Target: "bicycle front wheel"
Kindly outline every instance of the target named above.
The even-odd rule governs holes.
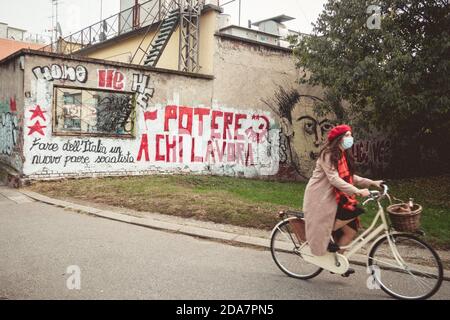
[[[323,269],[305,261],[301,256],[298,249],[305,243],[300,243],[296,237],[288,219],[279,223],[274,229],[271,240],[271,250],[272,256],[277,266],[286,274],[291,277],[304,280],[313,278],[322,272]]]
[[[433,248],[416,236],[409,234],[392,234],[384,237],[375,243],[369,254],[369,258],[368,265],[372,273],[372,277],[382,290],[391,296],[400,299],[412,300],[429,298],[439,290],[443,280],[443,268],[441,260]]]

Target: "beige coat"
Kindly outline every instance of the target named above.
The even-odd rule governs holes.
[[[353,185],[346,182],[340,178],[336,169],[331,165],[330,158],[330,154],[323,155],[317,160],[315,168],[306,188],[303,203],[303,210],[305,215],[306,225],[306,237],[311,248],[312,253],[319,256],[325,254],[329,243],[335,220],[337,208],[337,204],[333,187],[337,188],[348,195],[353,195],[360,190]],[[368,188],[374,181],[354,175],[354,184],[363,188]]]

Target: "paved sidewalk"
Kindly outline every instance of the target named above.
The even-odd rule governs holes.
[[[28,197],[22,193],[1,184],[0,185],[0,203],[8,199],[18,204],[34,202],[30,197]]]
[[[164,231],[172,232],[238,245],[250,246],[265,250],[270,249],[270,239],[271,231],[221,224],[193,219],[146,212],[139,212],[124,208],[120,208],[99,204],[94,204],[72,199],[69,201],[55,199],[33,192],[26,190],[15,190],[0,186],[0,201],[2,195],[14,201],[38,201],[55,206],[72,210],[83,213],[118,221]],[[367,261],[367,256],[363,254],[355,254],[349,262],[359,265],[365,266]],[[450,270],[445,270],[444,274],[445,280],[450,281]],[[439,254],[443,259],[447,259],[449,254],[441,251]]]

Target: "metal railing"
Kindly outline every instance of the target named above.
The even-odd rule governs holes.
[[[165,15],[166,2],[170,2],[172,0],[150,0],[129,8],[81,30],[63,38],[62,37],[55,42],[42,48],[41,51],[54,52],[64,54],[72,54],[78,51],[96,44],[101,43],[118,36],[153,24],[161,20]]]

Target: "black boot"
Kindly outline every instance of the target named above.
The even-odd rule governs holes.
[[[328,245],[327,251],[328,249],[328,251],[333,253],[339,251],[340,249],[340,248],[336,243],[330,242]]]

